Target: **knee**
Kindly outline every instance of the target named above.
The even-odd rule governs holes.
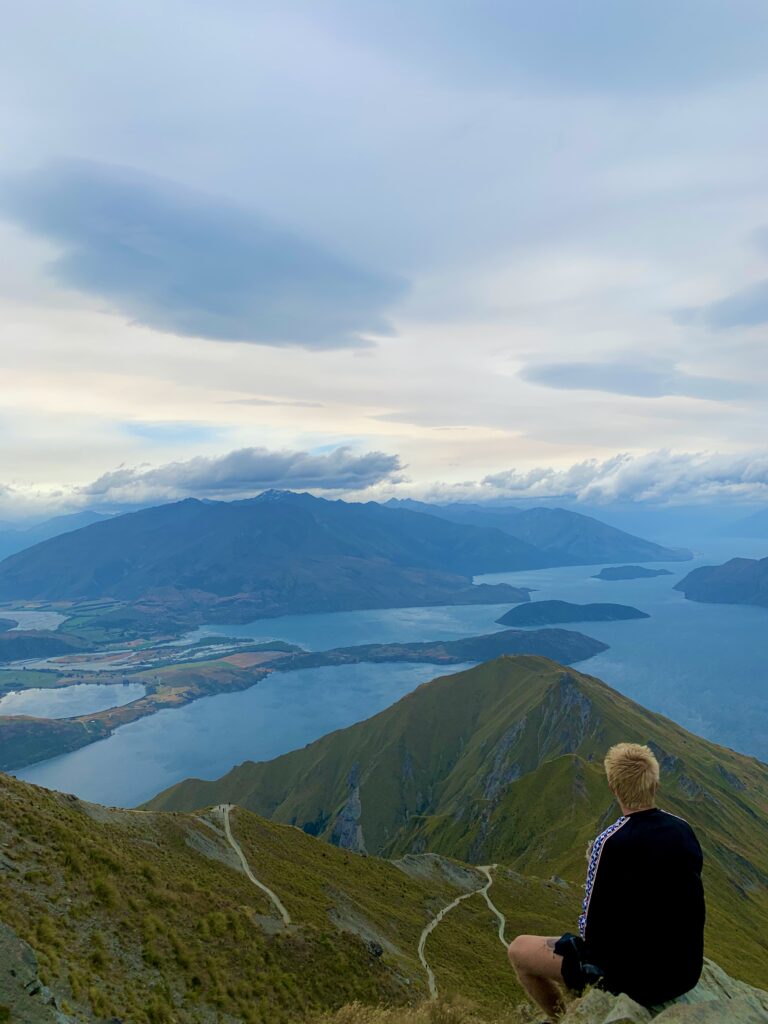
[[[508,945],[508,957],[513,966],[518,967],[523,962],[529,944],[530,936],[526,935],[519,935]]]

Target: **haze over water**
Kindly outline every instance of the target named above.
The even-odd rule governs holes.
[[[533,600],[560,599],[580,603],[597,601],[631,604],[651,614],[649,619],[565,626],[608,642],[611,649],[577,666],[653,710],[667,715],[695,733],[766,760],[768,756],[767,644],[768,609],[747,606],[709,605],[688,601],[672,586],[696,565],[722,561],[736,553],[757,558],[766,554],[764,541],[709,543],[707,553],[693,562],[658,564],[674,575],[610,583],[592,578],[600,566],[577,566],[478,577],[478,581],[511,583],[534,588]],[[244,759],[269,759],[378,712],[422,683],[442,673],[436,665],[362,664],[274,674],[247,691],[205,698],[179,709],[167,710],[122,727],[106,740],[15,773],[23,779],[103,803],[132,806],[185,777],[216,778]],[[362,643],[448,639],[499,630],[495,621],[509,605],[351,612],[286,617],[237,626],[205,626],[198,633],[283,639],[315,650]]]

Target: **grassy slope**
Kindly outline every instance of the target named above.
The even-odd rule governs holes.
[[[662,764],[663,806],[691,820],[705,847],[709,901],[708,945],[710,954],[734,975],[765,986],[768,976],[768,766],[697,737],[627,699],[595,679],[535,656],[502,659],[426,684],[377,716],[267,763],[245,763],[214,783],[190,780],[161,794],[151,805],[158,808],[190,808],[228,799],[275,819],[300,825],[338,843],[339,822],[354,816],[354,795],[360,798],[359,824],[367,851],[389,855],[428,850],[480,863],[497,861],[545,878],[554,872],[577,884],[584,876],[584,844],[617,815],[606,790],[600,762],[607,746],[622,739],[653,743]]]
[[[294,828],[271,823],[240,809],[232,813],[232,828],[257,876],[278,893],[295,922],[287,933],[280,928],[269,900],[244,877],[224,840],[196,816],[107,809],[0,776],[0,918],[37,949],[43,977],[75,1012],[124,1019],[132,1024],[294,1022],[352,1001],[402,1003],[418,1001],[426,995],[425,978],[416,954],[420,931],[438,910],[466,888],[483,884],[476,872],[430,857],[408,859],[409,873],[394,864],[328,846]],[[477,895],[464,903],[461,917],[445,919],[426,947],[443,994],[471,993],[491,1012],[521,997],[497,937],[495,920]],[[543,918],[567,923],[575,912],[578,892],[501,872],[493,893],[510,913],[513,929],[531,929]],[[369,943],[376,942],[384,951],[379,957]]]
[[[0,716],[0,771],[8,771],[38,760],[43,760],[78,749],[106,736],[108,732],[107,726],[98,721],[90,722],[84,719],[44,719],[28,716]]]

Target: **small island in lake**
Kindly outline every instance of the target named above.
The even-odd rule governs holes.
[[[629,580],[643,578],[649,578],[672,574],[669,570],[663,569],[651,569],[646,567],[631,565],[624,566],[609,566],[602,569],[599,573],[595,574],[592,578],[611,581]]]
[[[536,626],[578,622],[604,622],[648,618],[648,614],[633,607],[619,604],[603,603],[578,604],[556,600],[544,600],[516,606],[495,621],[500,624],[514,626]]]

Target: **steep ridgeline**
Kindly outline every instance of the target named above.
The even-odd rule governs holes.
[[[488,1009],[489,1019],[522,998],[499,941],[499,921],[480,892],[490,882],[486,872],[432,855],[411,856],[395,863],[338,850],[293,828],[269,822],[241,809],[212,808],[195,816],[108,809],[0,776],[0,1021],[52,1024],[118,1020],[130,1024],[300,1024],[351,1001],[396,1006],[428,998],[427,974],[419,955],[420,939],[437,915],[461,897],[461,903],[429,934],[425,953],[441,995],[462,994]],[[491,869],[493,905],[504,915],[511,933],[540,930],[546,924],[565,929],[578,912],[579,887],[528,879],[500,865]]]
[[[755,605],[768,608],[768,557],[759,560],[735,558],[719,566],[706,566],[695,569],[673,588],[682,591],[688,599],[700,602]]]
[[[625,532],[591,517],[565,509],[543,507],[523,510],[512,506],[498,507],[464,503],[437,505],[409,500],[391,499],[387,506],[417,511],[454,522],[478,526],[495,527],[546,552],[555,559],[557,565],[580,564],[593,564],[629,561],[683,561],[691,558],[691,553],[683,549],[671,549]]]
[[[395,511],[374,503],[360,504],[326,500],[289,492],[268,492],[253,500],[230,502],[206,502],[190,499],[109,519],[40,543],[5,560],[0,567],[0,600],[24,599],[70,601],[105,598],[131,603],[144,611],[188,620],[239,621],[291,613],[448,604],[497,603],[527,600],[527,591],[507,586],[471,586],[472,574],[530,568],[554,564],[550,556],[500,530],[458,525],[409,511]]]
[[[585,843],[618,814],[608,797],[601,762],[608,745],[625,739],[651,743],[663,768],[663,806],[689,819],[700,834],[706,851],[709,898],[708,940],[716,958],[730,971],[743,964],[749,980],[765,984],[768,968],[768,766],[701,739],[637,705],[595,679],[537,656],[506,657],[424,685],[379,715],[267,763],[246,762],[217,781],[187,780],[152,800],[151,808],[185,810],[222,801],[234,802],[279,821],[291,823],[340,846],[389,856],[426,850],[478,863],[500,862],[544,878],[554,873],[576,884],[583,879]]]

